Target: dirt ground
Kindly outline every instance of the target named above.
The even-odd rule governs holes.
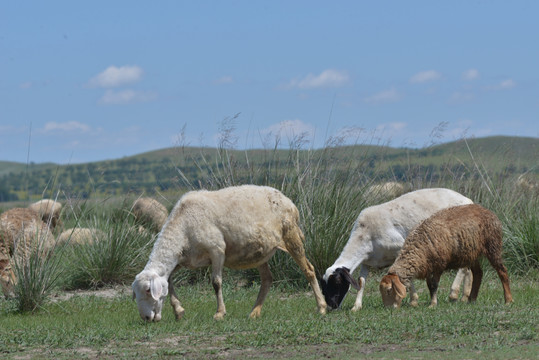
[[[51,302],[56,302],[68,300],[76,296],[94,296],[102,298],[110,299],[126,295],[130,296],[132,292],[131,287],[126,285],[118,285],[116,286],[93,290],[81,290],[65,291],[59,292],[55,294],[51,297]]]

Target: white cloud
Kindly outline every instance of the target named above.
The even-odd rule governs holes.
[[[447,132],[448,137],[454,139],[458,139],[474,137],[481,137],[490,136],[495,133],[494,129],[490,127],[480,127],[486,125],[477,124],[473,121],[469,119],[463,118],[457,120],[456,124],[448,129]]]
[[[75,121],[69,121],[61,123],[55,122],[47,122],[42,130],[45,132],[56,132],[60,131],[65,132],[71,132],[75,131],[80,132],[86,132],[90,131],[90,127],[88,125]]]
[[[19,88],[22,89],[27,89],[32,88],[33,84],[32,82],[28,81],[29,82],[24,82],[19,85]]]
[[[118,67],[114,66],[110,66],[102,72],[94,77],[89,81],[89,86],[92,87],[111,88],[131,84],[137,82],[141,79],[143,72],[141,68],[137,66],[124,66]]]
[[[333,69],[328,69],[317,75],[309,74],[302,79],[293,79],[289,82],[288,86],[289,88],[310,89],[321,88],[336,87],[340,87],[344,85],[350,81],[349,76],[345,71],[341,71]]]
[[[214,84],[219,85],[224,84],[228,84],[233,83],[233,79],[232,76],[224,76],[214,81]]]
[[[260,131],[261,135],[268,137],[273,137],[280,139],[284,137],[289,141],[300,138],[307,141],[313,139],[315,135],[316,129],[312,125],[305,123],[299,119],[295,119],[293,120],[285,120],[278,123],[272,125]]]
[[[395,102],[400,100],[402,96],[398,92],[395,88],[391,88],[391,89],[386,90],[367,97],[362,100],[365,102],[371,104],[375,104],[390,103]]]
[[[388,131],[392,133],[401,131],[407,127],[407,123],[401,122],[393,122],[391,123],[378,125],[376,129],[378,131],[386,132]]]
[[[154,100],[158,96],[154,93],[148,92],[149,93],[135,91],[130,89],[119,91],[107,90],[103,96],[99,100],[99,104],[110,105],[121,105],[133,103],[146,102]]]
[[[516,86],[516,82],[514,80],[510,79],[506,79],[495,85],[487,87],[487,90],[504,90],[513,88]]]
[[[461,103],[470,101],[474,99],[475,97],[473,93],[454,92],[449,99],[449,103]]]
[[[479,78],[479,71],[476,69],[469,69],[462,74],[462,79],[470,81],[470,80],[474,80]]]
[[[2,135],[15,134],[27,132],[29,131],[29,127],[25,125],[22,125],[18,124],[17,126],[11,125],[0,125],[0,134]]]
[[[438,72],[434,70],[429,70],[427,71],[420,72],[418,73],[413,75],[410,79],[410,83],[420,83],[431,82],[437,80],[441,78],[441,74]]]

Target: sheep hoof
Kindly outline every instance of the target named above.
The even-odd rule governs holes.
[[[417,300],[413,300],[410,302],[410,306],[415,307],[419,306],[418,305],[418,301]]]
[[[175,316],[176,320],[180,320],[182,319],[185,312],[185,311],[183,308],[182,310],[175,313]]]
[[[321,308],[323,307],[319,308],[319,313],[322,315],[326,315],[326,308]]]
[[[225,313],[219,313],[219,312],[214,315],[214,320],[219,321],[223,320],[225,315],[227,314]]]
[[[260,317],[261,315],[261,314],[260,310],[257,311],[253,310],[249,316],[251,319],[255,319]]]
[[[360,310],[361,310],[362,306],[360,305],[358,306],[353,306],[351,310],[352,312],[356,312]]]
[[[461,301],[464,302],[470,302],[469,299],[469,297],[467,296],[462,296]]]

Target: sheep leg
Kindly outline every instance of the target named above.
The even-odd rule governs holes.
[[[496,271],[502,283],[503,288],[504,292],[505,303],[508,304],[512,302],[512,296],[509,285],[509,280],[507,270],[503,264],[500,254],[495,256],[488,256],[488,260]]]
[[[261,311],[262,306],[268,293],[272,283],[273,279],[269,266],[267,262],[258,267],[261,279],[261,287],[254,306],[250,314],[250,318],[256,318],[260,317]]]
[[[507,271],[505,267],[506,266],[501,265],[501,267],[496,269],[496,270],[501,281],[503,286],[505,303],[508,304],[513,302],[512,296],[509,285],[509,281]]]
[[[185,311],[180,302],[174,289],[172,278],[172,276],[170,276],[168,280],[169,285],[168,286],[170,298],[170,302],[174,312],[176,320],[180,320],[183,316]]]
[[[414,286],[413,281],[410,281],[409,292],[410,290],[410,305],[414,307],[418,306],[418,301],[419,297]]]
[[[477,259],[471,267],[472,277],[473,275],[472,287],[469,299],[469,302],[473,302],[476,301],[481,283],[483,275],[483,272],[481,268],[480,264],[478,260]]]
[[[460,288],[461,285],[465,275],[465,270],[463,269],[459,269],[451,286],[449,298],[451,302],[457,301],[459,296]]]
[[[362,299],[363,297],[366,280],[367,277],[369,273],[369,269],[367,265],[362,264],[360,268],[360,273],[358,281],[360,288],[358,291],[354,306],[350,309],[354,312],[360,310],[362,307]]]
[[[222,289],[222,271],[224,264],[224,251],[223,253],[215,254],[215,253],[211,255],[212,271],[212,284],[216,295],[217,303],[217,311],[213,318],[216,320],[222,320],[226,314],[226,310],[223,298]]]
[[[461,301],[466,302],[468,302],[470,295],[472,287],[473,277],[472,273],[470,269],[463,269],[464,274],[465,273],[464,277],[464,281],[463,290]]]
[[[284,235],[284,241],[287,250],[304,274],[308,281],[314,293],[318,308],[320,314],[324,315],[326,312],[327,304],[318,284],[313,266],[307,259],[305,255],[305,250],[303,244],[304,236],[300,229],[297,226],[289,230]]]
[[[428,276],[426,280],[428,288],[430,293],[431,299],[431,303],[429,307],[436,307],[437,305],[437,293],[439,282],[441,275],[442,274],[430,274],[432,275]]]

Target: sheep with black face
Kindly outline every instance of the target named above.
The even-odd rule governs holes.
[[[361,309],[365,283],[370,268],[381,268],[391,265],[396,258],[408,233],[424,220],[439,210],[458,205],[471,204],[472,200],[450,189],[437,188],[419,190],[408,193],[388,202],[363,209],[356,220],[349,239],[340,255],[333,265],[327,269],[321,282],[323,294],[329,307],[335,309],[340,306],[351,286],[359,290],[352,311]],[[464,299],[470,294],[471,274],[469,270],[460,270],[453,284],[450,297],[453,301],[457,299],[462,279],[464,278]],[[411,305],[417,305],[417,295],[411,283]],[[352,273],[360,265],[360,272],[358,282],[353,278]]]

